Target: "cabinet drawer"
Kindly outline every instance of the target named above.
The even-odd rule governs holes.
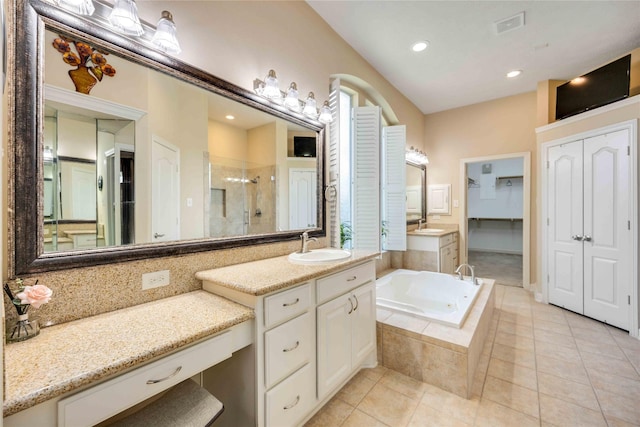
[[[264,319],[265,327],[269,328],[286,320],[294,317],[302,313],[308,309],[310,305],[310,286],[308,283],[304,285],[264,298]]]
[[[455,234],[456,233],[451,233],[440,237],[440,247],[442,247],[452,243],[453,241],[453,234]]]
[[[339,273],[317,280],[317,302],[319,304],[333,298],[370,281],[375,281],[375,266],[373,262],[368,262],[365,264],[351,268]]]
[[[221,361],[231,357],[233,346],[232,332],[229,331],[203,342],[139,368],[69,397],[61,400],[58,404],[58,427],[71,427],[92,426],[160,392],[165,390]]]
[[[314,373],[309,363],[302,368],[273,389],[266,393],[265,397],[266,417],[266,427],[281,427],[294,426],[298,425],[301,419],[305,416],[315,403],[315,378]]]
[[[265,388],[269,388],[311,360],[311,354],[313,350],[313,327],[311,314],[308,312],[265,333]]]

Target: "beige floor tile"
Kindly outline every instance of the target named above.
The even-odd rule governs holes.
[[[426,384],[422,382],[392,370],[388,370],[386,374],[380,379],[379,383],[412,399],[421,399],[426,387]]]
[[[640,349],[636,349],[622,348],[622,350],[625,354],[627,358],[631,363],[634,367],[640,376]]]
[[[533,317],[536,322],[542,320],[553,323],[563,325],[568,325],[566,318],[563,312],[554,310],[555,311],[543,311],[533,309]]]
[[[602,411],[606,416],[610,416],[636,425],[640,425],[640,408],[636,399],[600,390],[596,390]]]
[[[492,357],[509,362],[511,362],[523,366],[531,368],[535,368],[536,364],[535,355],[533,352],[515,349],[515,348],[497,343],[495,342],[492,353]]]
[[[521,314],[505,312],[500,310],[499,316],[499,320],[502,321],[502,320],[507,321],[521,325],[526,325],[533,326],[533,321],[531,316],[526,313],[521,313]]]
[[[388,425],[392,426],[403,427],[407,425],[412,416],[419,401],[412,399],[398,392],[378,383],[373,388],[365,397],[358,406],[357,409]]]
[[[489,399],[523,413],[537,418],[539,417],[538,393],[533,390],[499,379],[489,376],[487,376],[483,393],[483,399]]]
[[[605,418],[607,422],[609,427],[636,427],[640,424],[633,423],[629,423],[623,420],[621,420],[612,416],[609,416],[605,415]]]
[[[466,423],[438,410],[428,405],[423,404],[419,404],[414,413],[407,427],[428,427],[432,426],[436,427],[463,427],[472,426],[473,424]]]
[[[336,397],[354,407],[356,407],[368,392],[372,389],[376,382],[367,377],[365,371],[360,371],[337,393]]]
[[[542,319],[535,318],[534,323],[534,329],[544,330],[553,332],[557,334],[572,336],[572,332],[571,329],[567,323],[562,323],[554,322],[548,319],[548,315],[545,315]]]
[[[606,371],[601,371],[592,369],[588,371],[592,386],[597,391],[604,391],[624,396],[640,401],[640,380],[636,380],[618,376]]]
[[[607,427],[606,422],[601,412],[588,409],[578,405],[573,404],[557,398],[540,393],[540,405],[541,421],[559,426],[598,426]]]
[[[570,335],[566,335],[547,330],[539,329],[534,329],[534,335],[536,341],[542,341],[556,345],[568,348],[577,348],[574,338]]]
[[[338,399],[334,398],[329,401],[314,417],[305,424],[305,427],[319,427],[340,426],[348,417],[354,409],[352,406]]]
[[[346,420],[341,427],[385,427],[388,425],[381,422],[357,409],[355,409],[349,416]]]
[[[477,417],[475,423],[476,427],[536,427],[540,425],[539,419],[530,416],[484,398],[480,402],[478,409]]]
[[[537,371],[545,373],[584,384],[590,384],[586,371],[582,364],[578,364],[574,362],[569,362],[540,355],[536,355],[536,361]]]
[[[606,329],[605,325],[598,321],[589,318],[569,311],[565,311],[565,317],[567,321],[572,328],[583,328],[590,329],[595,331],[602,330]]]
[[[516,349],[533,352],[534,350],[534,341],[532,338],[528,338],[513,334],[504,332],[498,331],[495,338],[495,343],[505,345]]]
[[[543,341],[535,340],[536,354],[552,358],[581,364],[582,360],[579,352],[576,347],[572,348],[559,345]]]
[[[586,328],[584,327],[571,327],[574,338],[583,340],[599,344],[603,344],[616,345],[615,341],[605,328],[599,326],[594,326]]]
[[[594,391],[590,385],[579,383],[540,372],[538,374],[538,385],[540,393],[543,393],[592,410],[600,411],[600,407]]]
[[[373,368],[363,368],[362,371],[366,377],[372,380],[377,382],[388,370],[388,368],[384,367],[384,366],[380,364]]]
[[[640,340],[629,335],[628,332],[609,326],[607,329],[620,348],[636,351],[640,353]]]
[[[493,357],[490,361],[487,374],[496,378],[511,382],[517,385],[525,387],[535,391],[538,390],[537,383],[536,371],[533,369],[514,364],[514,363],[501,360]]]
[[[579,351],[581,354],[585,352],[598,354],[614,358],[623,360],[627,360],[627,358],[623,351],[614,343],[595,343],[591,341],[586,341],[580,338],[576,338],[575,341]]]
[[[450,393],[432,385],[427,385],[421,401],[421,405],[426,405],[431,407],[444,414],[468,424],[473,424],[477,411],[479,403],[479,399],[475,398],[469,399],[465,399],[452,393]]]
[[[502,332],[510,334],[514,334],[523,337],[533,339],[533,330],[530,325],[520,325],[516,323],[505,320],[501,320],[498,324],[497,329],[498,332]]]
[[[609,357],[607,355],[603,355],[586,352],[582,352],[581,354],[584,365],[587,370],[596,370],[636,380],[640,380],[640,377],[631,363],[627,360],[621,360]]]

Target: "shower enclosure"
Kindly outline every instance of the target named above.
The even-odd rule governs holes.
[[[210,237],[226,237],[265,233],[276,231],[276,202],[275,165],[265,165],[215,156],[211,156],[210,173],[210,202],[209,229]]]

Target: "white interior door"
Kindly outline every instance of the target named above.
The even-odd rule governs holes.
[[[72,202],[72,214],[71,218],[76,219],[80,219],[95,220],[96,216],[96,186],[95,165],[91,168],[79,167],[72,167],[71,174]]]
[[[180,239],[180,201],[179,190],[180,186],[179,175],[180,153],[179,149],[173,145],[154,136],[152,142],[152,237],[152,242],[159,242],[176,240]]]
[[[548,151],[548,240],[548,280],[549,302],[579,313],[583,314],[583,244],[581,240],[577,240],[572,236],[582,236],[583,226],[583,179],[582,140],[551,147]]]
[[[289,169],[289,229],[300,229],[316,227],[317,210],[316,206],[317,194],[316,196],[317,180],[317,176],[316,169],[296,168]]]
[[[584,198],[584,314],[612,325],[628,330],[629,322],[631,270],[632,238],[629,223],[631,217],[630,194],[630,157],[627,150],[629,145],[629,131],[625,129],[619,131],[584,139],[584,181],[585,185]]]

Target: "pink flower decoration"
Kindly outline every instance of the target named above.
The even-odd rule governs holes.
[[[44,285],[39,285],[37,284],[33,286],[25,286],[22,292],[18,293],[15,297],[21,300],[21,304],[29,304],[37,309],[42,305],[49,302],[52,295],[52,290]]]

